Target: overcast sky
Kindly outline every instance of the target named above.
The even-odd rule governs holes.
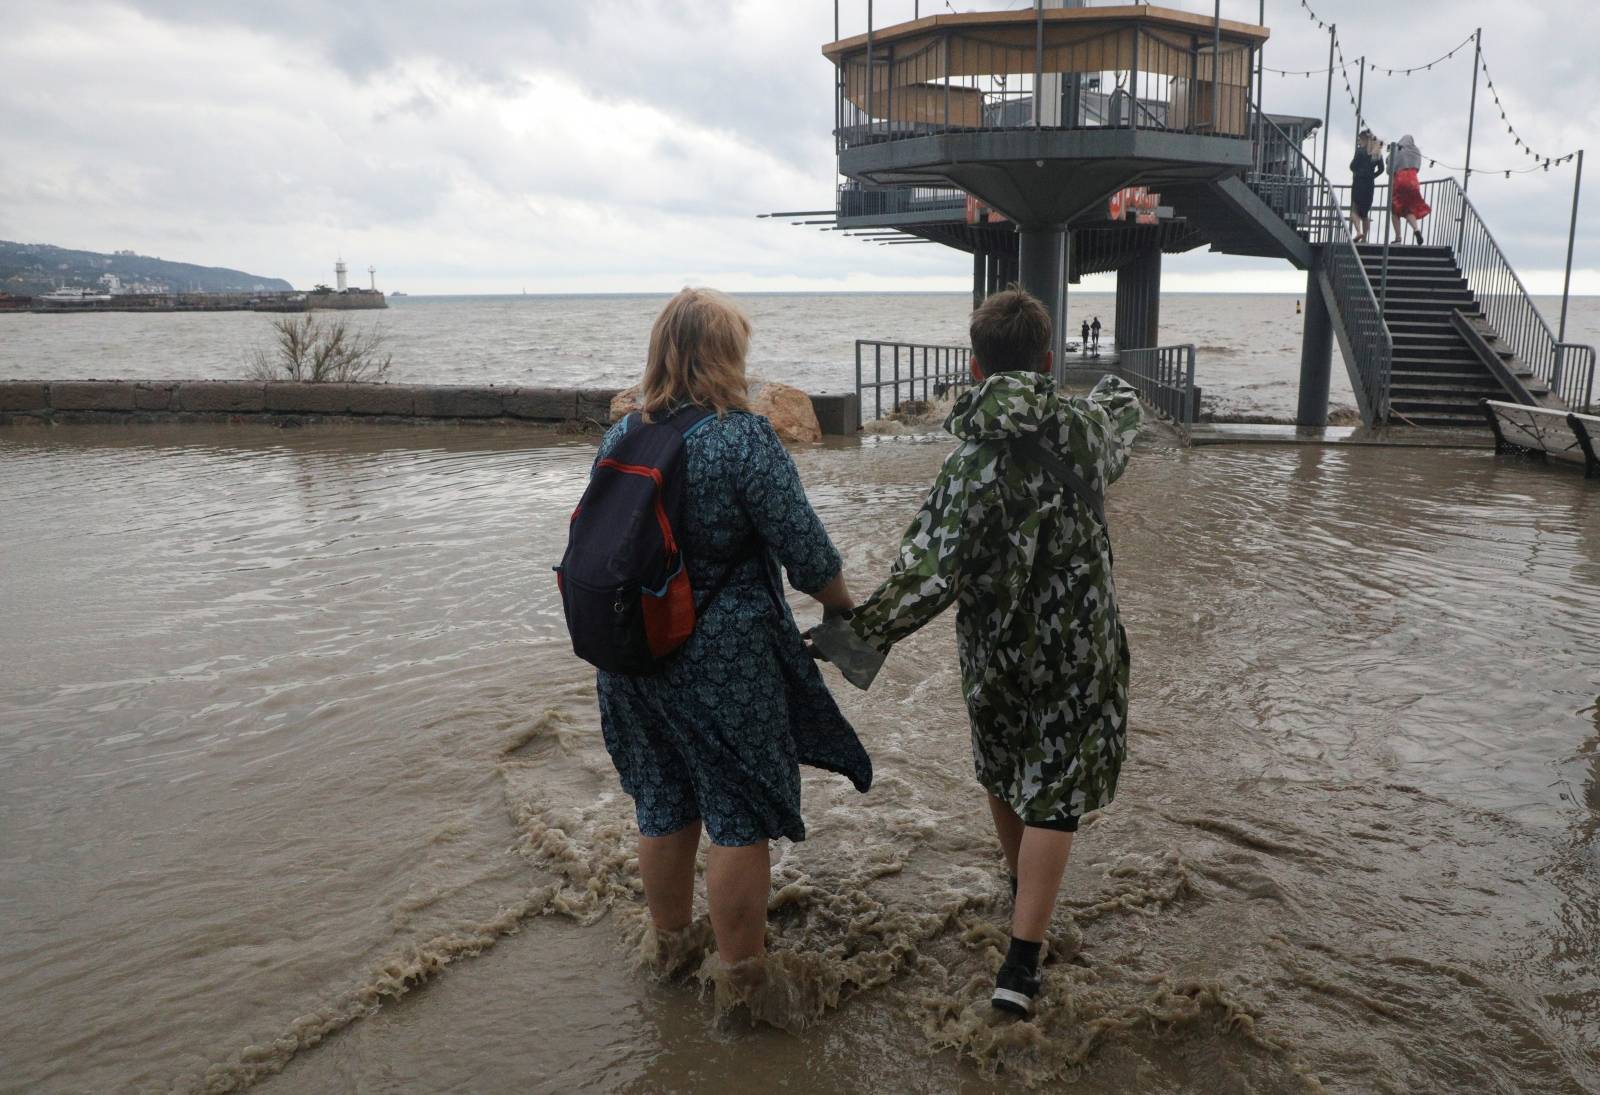
[[[101,250],[121,249],[285,277],[300,286],[331,280],[336,253],[361,272],[375,264],[380,287],[417,293],[667,291],[695,282],[742,290],[962,289],[969,284],[970,258],[937,246],[883,247],[754,218],[760,211],[827,207],[834,184],[832,70],[818,50],[832,36],[833,0],[479,0],[475,2],[158,0],[60,5],[2,0],[0,17],[0,238]],[[1512,122],[1535,149],[1553,155],[1600,143],[1600,23],[1589,0],[1317,0],[1311,7],[1340,26],[1345,55],[1400,66],[1432,59],[1483,25],[1486,59]],[[1474,178],[1470,194],[1534,291],[1559,291],[1572,182],[1571,164],[1545,174]],[[1427,74],[1367,78],[1367,117],[1386,138],[1413,132],[1426,154],[1461,163],[1472,74],[1469,48]],[[1300,289],[1304,280],[1285,264],[1198,254],[1168,260],[1168,289]],[[1287,69],[1325,67],[1328,43],[1297,0],[1268,0],[1268,65]],[[1575,289],[1600,293],[1600,161],[1590,163],[1591,189],[1580,218]],[[1475,165],[1527,166],[1481,88]],[[1267,110],[1321,115],[1324,79],[1268,77]],[[1350,105],[1337,85],[1331,169],[1348,147]],[[877,0],[879,24],[910,18],[913,0]],[[864,27],[866,0],[842,0],[845,34]],[[1257,0],[1223,0],[1223,16],[1255,21]],[[954,3],[957,11],[1027,6],[1026,0]],[[1210,13],[1210,0],[1170,0],[1169,6]]]

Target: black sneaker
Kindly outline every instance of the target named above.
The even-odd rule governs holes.
[[[1002,966],[997,976],[996,985],[991,998],[993,1008],[1026,1018],[1029,1014],[1034,1000],[1040,989],[1041,982],[1036,972],[1026,970],[1019,966],[1008,964]]]

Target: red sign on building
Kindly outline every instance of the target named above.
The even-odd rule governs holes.
[[[1158,224],[1158,211],[1160,204],[1160,194],[1149,191],[1147,187],[1130,187],[1119,190],[1111,196],[1108,205],[1109,218],[1113,221],[1123,221],[1126,215],[1132,213],[1139,224]]]

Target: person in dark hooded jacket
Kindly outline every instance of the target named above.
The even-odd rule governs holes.
[[[1370,226],[1370,211],[1374,199],[1375,181],[1384,171],[1381,144],[1370,130],[1363,130],[1358,138],[1354,156],[1350,164],[1352,176],[1350,220],[1355,230],[1355,243],[1367,242]]]

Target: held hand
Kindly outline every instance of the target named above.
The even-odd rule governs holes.
[[[809,650],[814,658],[828,661],[835,665],[852,685],[863,690],[867,689],[884,661],[884,655],[865,643],[854,631],[842,613],[825,617],[822,622],[805,633]]]
[[[806,652],[814,661],[828,662],[827,656],[818,649],[813,639],[816,628],[812,627],[803,631],[801,635]]]
[[[814,636],[818,629],[824,625],[820,624],[804,630],[801,634],[807,654],[815,661],[829,661],[828,657],[818,649],[814,641]],[[823,620],[824,624],[832,620],[849,620],[853,615],[855,609],[824,606]]]

